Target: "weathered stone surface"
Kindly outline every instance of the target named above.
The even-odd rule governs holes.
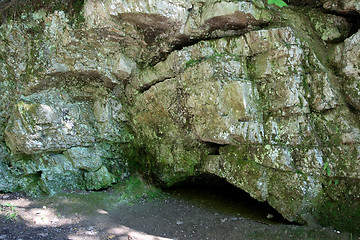
[[[208,172],[227,179],[231,183],[250,193],[253,197],[262,201],[267,201],[290,220],[308,221],[313,204],[323,198],[322,182],[324,177],[324,166],[341,169],[330,157],[327,149],[332,149],[334,145],[358,143],[359,130],[357,121],[353,121],[352,113],[345,107],[341,107],[342,101],[334,81],[334,75],[317,57],[307,43],[301,40],[291,28],[278,28],[250,32],[241,37],[200,42],[172,53],[167,60],[143,71],[130,80],[130,86],[138,90],[140,94],[129,91],[134,97],[132,124],[135,131],[150,147],[147,151],[155,156],[153,164],[160,167],[161,171],[155,171],[161,180],[171,184],[177,180],[176,176],[191,175],[197,172]],[[192,152],[195,147],[176,143],[187,141],[197,144],[197,150],[209,156],[188,158],[185,153]],[[176,170],[180,163],[174,161],[175,153],[187,163],[187,168]],[[348,171],[347,178],[355,178],[354,171]],[[165,143],[175,143],[170,147]],[[358,160],[348,159],[348,163]],[[345,177],[339,173],[336,177]]]
[[[356,0],[326,0],[323,5],[324,8],[328,10],[331,10],[336,11],[340,13],[347,13],[360,12],[360,2]]]
[[[220,37],[238,35],[260,26],[268,24],[272,18],[271,14],[263,8],[258,7],[265,7],[260,1],[250,2],[230,2],[208,1],[204,2],[184,0],[170,1],[158,1],[154,2],[146,0],[132,1],[120,1],[111,0],[107,1],[86,1],[84,8],[84,14],[90,28],[97,28],[100,26],[107,32],[109,37],[115,32],[121,36],[119,40],[123,42],[132,49],[136,45],[141,46],[143,50],[124,51],[130,56],[137,58],[137,62],[144,62],[143,57],[148,59],[144,61],[156,60],[162,55],[170,52],[173,47],[179,45],[187,45],[198,39],[213,37]],[[131,39],[122,41],[127,34],[131,34]],[[133,54],[137,51],[137,55]]]
[[[89,18],[88,23],[98,26],[99,21],[103,21],[108,18],[112,17],[122,19],[129,21],[141,26],[153,26],[158,25],[159,30],[168,23],[165,21],[168,20],[171,26],[171,22],[176,23],[184,24],[187,18],[188,10],[191,6],[190,1],[184,0],[166,1],[162,0],[154,2],[148,0],[124,1],[112,0],[110,1],[88,1],[85,6],[85,16]],[[164,31],[169,27],[163,27]]]
[[[6,139],[8,145],[13,153],[22,153],[29,154],[47,151],[61,151],[74,146],[90,146],[94,141],[94,129],[89,127],[91,119],[85,119],[86,114],[85,105],[80,103],[76,104],[72,104],[65,94],[64,96],[59,92],[49,91],[33,95],[31,98],[21,100],[16,104],[14,112],[9,122],[5,131]],[[83,114],[79,111],[83,110]]]
[[[340,45],[337,50],[337,56],[335,56],[335,61],[339,64],[344,75],[343,86],[347,101],[355,108],[360,111],[360,59],[360,31],[359,31],[344,41],[344,46]]]
[[[321,39],[327,42],[337,42],[342,41],[347,38],[351,30],[351,26],[349,22],[345,18],[338,16],[329,14],[325,14],[319,11],[312,10],[308,14],[313,26],[317,32],[319,32]]]
[[[189,18],[184,27],[184,32],[179,32],[186,35],[193,36],[209,34],[215,37],[238,34],[247,30],[253,29],[253,26],[268,24],[272,17],[266,10],[258,8],[254,3],[246,2],[229,2],[207,1],[203,4],[195,4],[191,10]]]
[[[84,176],[86,183],[86,189],[89,190],[98,190],[102,188],[105,188],[116,182],[116,180],[114,176],[110,173],[108,171],[106,167],[104,166],[98,170],[94,172],[86,172],[84,175]]]
[[[90,149],[96,142],[111,141],[115,144],[129,142],[132,138],[124,124],[127,120],[118,97],[110,94],[115,85],[128,77],[136,66],[134,62],[120,51],[118,45],[111,43],[102,43],[90,37],[87,32],[73,28],[63,11],[57,11],[52,14],[48,14],[43,10],[24,16],[28,19],[21,24],[17,22],[1,25],[0,38],[1,99],[0,116],[1,142],[5,140],[11,151],[6,153],[1,161],[5,180],[2,189],[9,191],[23,189],[34,195],[44,192],[52,194],[67,188],[87,189],[82,170],[95,171],[106,166],[120,179],[129,175],[120,145],[109,149],[97,149],[97,158],[92,158]],[[69,161],[61,152],[71,149],[82,148],[87,151],[86,158],[79,161],[80,153],[72,155],[74,162]],[[92,50],[98,47],[104,50],[97,52]],[[94,179],[91,184],[98,184]]]
[[[82,169],[88,171],[97,171],[102,165],[102,163],[99,152],[96,149],[92,148],[88,148],[77,147],[69,149],[68,149],[65,154],[69,160],[70,161],[71,161],[75,168]]]
[[[16,189],[16,182],[17,180],[14,175],[12,175],[10,170],[7,164],[6,163],[6,158],[7,158],[9,154],[4,143],[0,143],[0,187],[2,190],[3,191],[9,191],[7,192],[15,191]]]
[[[104,188],[129,175],[129,168],[135,169],[168,187],[189,177],[205,173],[215,174],[247,192],[260,201],[267,201],[289,220],[302,223],[311,221],[317,211],[324,211],[323,202],[345,205],[360,196],[359,156],[360,126],[357,116],[360,109],[359,98],[359,32],[348,38],[351,23],[341,17],[313,10],[307,11],[296,6],[280,10],[275,6],[267,7],[266,1],[192,1],[188,0],[160,1],[139,0],[135,1],[104,0],[100,1],[86,1],[83,13],[86,21],[82,25],[62,11],[47,13],[44,9],[23,15],[17,20],[4,23],[0,27],[0,191],[24,190],[36,195],[40,192],[55,193],[65,188],[74,188],[91,190]],[[349,1],[326,1],[324,8],[338,13],[357,14],[357,2]],[[335,48],[334,61],[340,69],[335,69],[328,62],[332,44],[345,40]],[[324,1],[294,1],[288,2],[298,5],[320,6]]]

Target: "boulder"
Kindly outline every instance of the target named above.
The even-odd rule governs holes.
[[[350,105],[360,111],[360,68],[359,61],[360,42],[359,44],[360,38],[360,31],[359,31],[353,35],[345,40],[343,44],[339,45],[337,50],[334,55],[335,62],[339,65],[342,72],[344,76],[343,82],[343,88],[345,95],[346,99]]]
[[[297,36],[293,29],[285,27],[265,30],[252,31],[242,36],[224,39],[204,41],[171,53],[167,59],[150,68],[145,69],[131,79],[129,88],[137,88],[138,92],[128,90],[129,94],[133,94],[133,101],[130,110],[130,123],[144,145],[147,154],[154,157],[151,162],[152,172],[162,182],[168,186],[186,177],[206,173],[214,174],[241,188],[260,201],[267,201],[284,216],[289,220],[300,222],[311,221],[311,210],[324,199],[323,181],[327,177],[352,179],[359,177],[347,167],[353,162],[357,162],[357,154],[340,167],[328,151],[336,155],[338,147],[342,148],[349,144],[357,146],[359,139],[359,125],[339,95],[339,88],[334,82],[334,75],[320,60],[306,42]],[[324,172],[324,168],[334,169],[328,177]]]

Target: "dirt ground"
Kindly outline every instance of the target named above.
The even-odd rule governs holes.
[[[20,193],[0,194],[1,213],[0,220],[0,239],[10,239],[25,240],[29,239],[42,240],[61,240],[65,239],[80,240],[103,240],[107,239],[120,240],[160,240],[171,239],[182,240],[186,239],[205,240],[272,239],[358,239],[348,233],[343,233],[330,228],[304,226],[276,223],[272,224],[248,219],[238,214],[225,213],[214,210],[172,194],[165,194],[151,198],[151,193],[145,192],[139,197],[129,200],[119,201],[119,194],[110,190],[98,192],[73,192],[37,199],[31,199]]]

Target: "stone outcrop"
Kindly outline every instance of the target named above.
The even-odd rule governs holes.
[[[340,209],[357,200],[360,190],[360,171],[359,72],[359,38],[358,25],[350,20],[359,12],[355,1],[307,1],[300,3],[324,8],[308,10],[295,6],[280,9],[261,1],[149,1],[88,0],[83,7],[84,22],[72,18],[63,11],[47,12],[43,9],[22,15],[18,20],[10,20],[0,26],[0,184],[0,191],[24,190],[35,195],[40,192],[54,193],[66,188],[101,189],[123,179],[136,170],[164,186],[170,186],[193,176],[212,174],[223,178],[260,201],[266,201],[290,221],[328,223],[324,219],[332,214],[336,205]]]
[[[337,48],[335,59],[336,63],[340,66],[341,71],[345,76],[343,80],[343,89],[345,93],[345,97],[350,105],[360,111],[360,67],[359,63],[360,39],[360,31],[359,31],[353,35],[345,40],[343,44],[338,46]]]
[[[331,10],[340,13],[349,13],[360,12],[360,5],[359,1],[353,0],[326,0],[323,5],[324,9],[329,10]]]
[[[101,31],[105,38],[111,41],[122,41],[126,47],[124,50],[127,54],[135,59],[139,64],[146,64],[156,62],[174,49],[191,44],[202,39],[238,35],[261,26],[266,26],[272,18],[269,12],[257,7],[257,5],[265,6],[262,2],[258,1],[254,3],[249,2],[245,2],[193,1],[184,0],[170,1],[161,0],[156,2],[152,1],[86,1],[84,13],[89,27],[97,29],[101,27]]]

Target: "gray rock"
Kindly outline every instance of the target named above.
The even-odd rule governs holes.
[[[103,165],[100,169],[94,172],[87,172],[84,174],[84,178],[86,182],[86,189],[89,190],[97,190],[108,187],[109,186],[113,183],[117,182],[116,181],[115,177],[110,173],[108,171],[106,167],[104,166]]]
[[[82,169],[88,171],[95,171],[99,170],[102,165],[102,162],[101,157],[99,152],[96,148],[92,148],[74,147],[75,148],[68,149],[64,154],[68,159],[68,160],[72,162],[73,166],[78,169]]]
[[[335,11],[341,13],[347,13],[360,12],[360,2],[356,0],[328,0],[324,2],[323,6],[325,9]]]
[[[347,101],[356,109],[360,110],[360,75],[359,58],[358,53],[360,50],[360,43],[359,45],[360,37],[360,31],[359,31],[353,35],[345,40],[343,48],[339,48],[339,54],[335,59],[340,66],[345,77],[343,84],[343,88],[346,95]]]
[[[312,24],[317,32],[319,32],[321,39],[327,42],[337,42],[342,41],[349,36],[350,30],[351,30],[351,26],[349,22],[344,18],[339,16],[328,14],[324,14],[318,11],[313,10],[308,13],[310,17]]]
[[[74,104],[63,98],[61,93],[57,91],[48,91],[36,94],[26,99],[21,100],[15,105],[15,109],[13,114],[7,125],[5,132],[6,142],[13,153],[21,153],[30,154],[47,151],[59,151],[64,150],[73,146],[90,146],[94,141],[94,129],[90,127],[88,120],[84,118],[86,109],[84,105],[80,103]]]
[[[348,207],[347,198],[354,202],[359,193],[360,129],[357,117],[359,108],[359,32],[348,38],[350,24],[343,18],[313,10],[305,14],[288,8],[278,11],[276,6],[267,7],[266,1],[189,1],[185,0],[163,1],[135,1],[105,0],[101,1],[86,1],[84,7],[84,25],[71,18],[63,11],[47,12],[42,10],[23,16],[22,21],[10,21],[0,25],[0,191],[12,191],[19,189],[32,193],[45,192],[51,194],[69,187],[92,190],[108,187],[122,177],[128,176],[128,167],[136,166],[166,186],[170,186],[189,177],[205,173],[215,175],[244,190],[259,201],[266,201],[290,221],[311,222],[316,220],[315,211],[325,211],[323,202],[330,200]],[[331,0],[322,5],[325,9],[344,14],[359,12],[358,3],[352,0],[343,1]],[[326,46],[345,39],[344,43],[336,46],[333,59],[340,71],[329,65]],[[319,6],[321,1],[304,1],[292,0],[293,4]]]

